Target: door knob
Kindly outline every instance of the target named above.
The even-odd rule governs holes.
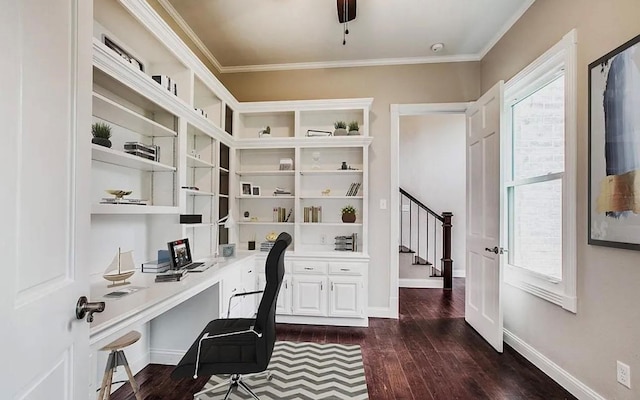
[[[81,296],[78,300],[76,307],[76,319],[83,319],[86,314],[86,319],[88,323],[93,322],[93,314],[103,312],[105,308],[105,302],[89,302],[85,296]]]
[[[507,252],[507,250],[503,248],[495,246],[496,247],[490,248],[485,248],[485,251],[490,252],[497,254],[503,254]]]

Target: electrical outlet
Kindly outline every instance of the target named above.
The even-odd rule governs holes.
[[[320,238],[321,240],[321,244],[326,244],[326,235],[324,234],[322,234]]]
[[[631,388],[630,383],[630,367],[627,365],[619,361],[617,361],[617,381],[628,388]]]

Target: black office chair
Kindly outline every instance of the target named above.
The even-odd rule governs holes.
[[[267,257],[265,265],[266,285],[257,312],[256,318],[217,319],[209,322],[171,374],[172,378],[196,377],[200,375],[231,374],[230,380],[205,391],[197,393],[194,397],[230,384],[224,399],[226,400],[234,388],[241,387],[255,399],[259,400],[255,393],[243,382],[243,378],[264,373],[270,361],[275,344],[275,316],[276,302],[284,274],[284,254],[292,239],[290,235],[283,232],[278,237]],[[249,292],[252,294],[260,292]]]

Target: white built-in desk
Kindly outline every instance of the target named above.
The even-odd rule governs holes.
[[[108,282],[102,278],[91,283],[90,296],[90,301],[105,301],[105,312],[94,314],[94,320],[90,325],[90,346],[95,344],[117,332],[124,331],[136,325],[146,323],[217,284],[223,279],[225,275],[245,262],[253,262],[254,254],[241,252],[235,257],[220,261],[215,265],[203,272],[188,273],[181,281],[155,283],[155,274],[138,272],[129,279],[130,285],[108,288]],[[119,298],[104,298],[107,293],[134,286],[143,287],[136,292]],[[198,261],[208,261],[204,259]]]
[[[241,251],[234,257],[221,261],[203,272],[190,272],[178,282],[155,282],[155,274],[136,272],[129,280],[132,284],[111,288],[106,287],[110,283],[98,276],[91,282],[89,301],[105,301],[105,312],[94,314],[94,320],[90,325],[90,352],[93,382],[90,383],[92,387],[97,388],[106,363],[107,353],[99,351],[99,348],[132,330],[138,330],[143,338],[125,350],[132,370],[136,373],[150,363],[175,365],[208,322],[221,316],[230,292],[236,288],[244,270],[255,270],[255,254]],[[119,298],[104,298],[107,293],[131,287],[141,287],[138,291]],[[127,380],[123,370],[115,374],[113,381]],[[201,259],[197,261],[213,262],[211,260]]]

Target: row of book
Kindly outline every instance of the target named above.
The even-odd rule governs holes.
[[[287,212],[286,208],[282,207],[274,207],[273,210],[273,222],[289,222],[290,219],[292,214],[293,209],[292,208]]]
[[[274,242],[261,242],[260,247],[260,251],[263,252],[269,252],[274,245],[275,244],[275,240]]]
[[[322,222],[322,206],[310,206],[308,207],[304,207],[303,212],[303,220],[306,224],[307,223],[311,222],[316,223]]]
[[[361,183],[355,182],[353,183],[352,183],[346,193],[346,196],[357,196],[359,190],[361,186]]]

